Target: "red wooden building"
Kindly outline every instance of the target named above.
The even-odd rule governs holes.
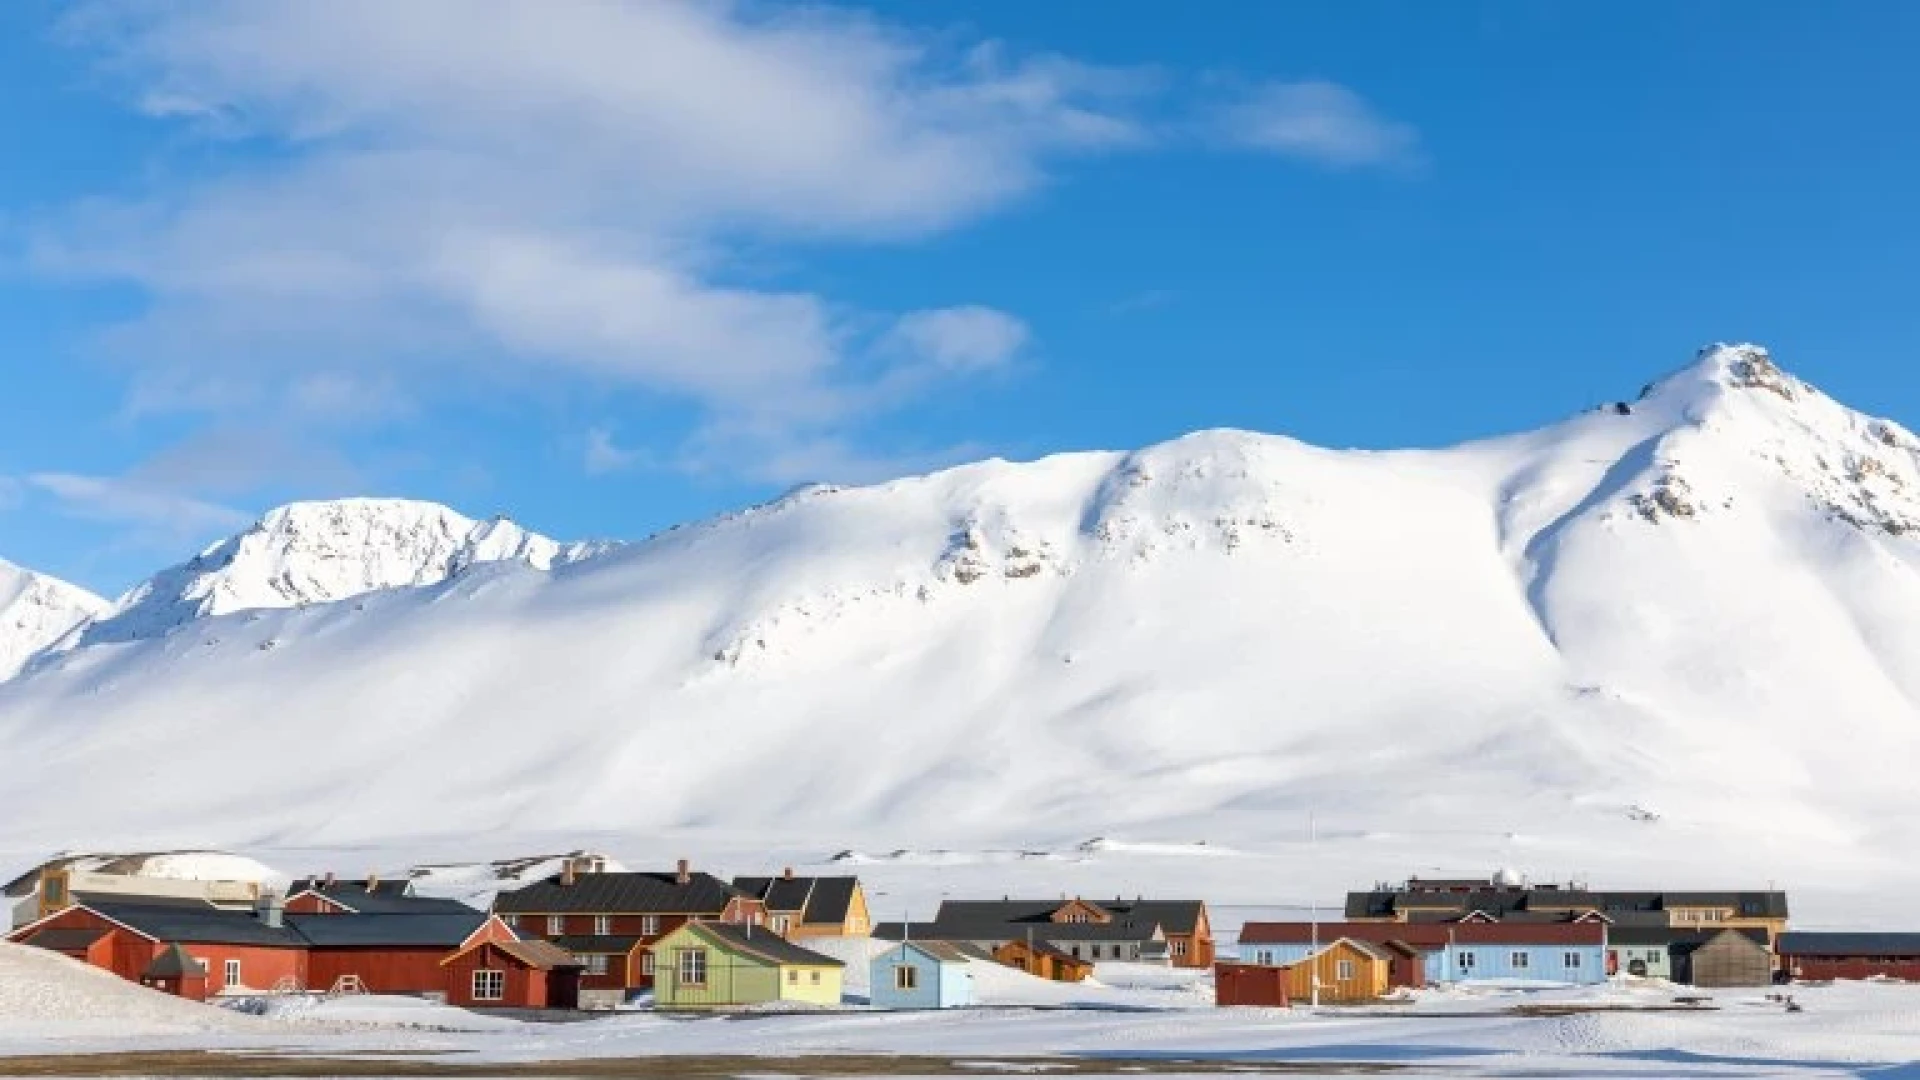
[[[583,1005],[614,1006],[633,993],[654,985],[652,944],[690,920],[764,925],[764,902],[709,874],[692,871],[684,859],[674,872],[577,873],[571,865],[554,877],[497,896],[493,910],[521,940],[547,940],[578,958],[584,966],[581,983]]]
[[[466,914],[332,915],[288,916],[288,924],[309,943],[307,989],[323,992],[360,992],[380,994],[435,995],[447,992],[442,963],[449,955],[480,941],[515,941],[515,936],[499,919],[468,908]]]
[[[1873,978],[1920,982],[1920,933],[1864,933],[1786,932],[1778,936],[1776,947],[1781,972],[1787,977],[1797,980],[1869,979]]]
[[[279,920],[277,910],[264,918],[243,912],[222,911],[201,901],[165,901],[144,897],[136,902],[86,899],[12,933],[8,940],[57,951],[113,972],[132,982],[162,981],[151,972],[161,957],[176,946],[205,969],[204,995],[301,989],[306,987],[308,944]]]
[[[578,1007],[582,964],[563,949],[546,941],[501,941],[485,940],[476,942],[442,961],[448,1004],[468,1008],[571,1009]]]

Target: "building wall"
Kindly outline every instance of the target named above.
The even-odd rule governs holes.
[[[1529,980],[1581,984],[1599,983],[1606,979],[1604,950],[1599,946],[1560,945],[1546,946],[1495,944],[1456,945],[1443,954],[1441,981],[1465,982],[1503,980]]]
[[[571,1008],[576,1004],[577,982],[569,973],[544,971],[531,968],[489,944],[456,957],[445,965],[445,990],[449,1004],[471,1008]],[[504,997],[498,1001],[475,1001],[472,992],[474,972],[485,969],[504,971]]]
[[[1644,976],[1649,978],[1672,979],[1670,951],[1664,946],[1648,946],[1636,945],[1609,949],[1609,966],[1613,974],[1635,974],[1633,964],[1642,964]]]
[[[1291,1003],[1288,991],[1289,979],[1285,968],[1262,964],[1245,964],[1222,962],[1215,966],[1216,1005],[1220,1007],[1287,1007]]]
[[[1693,951],[1688,966],[1689,980],[1693,985],[1708,988],[1752,987],[1770,985],[1772,980],[1772,957],[1770,952],[1759,944],[1736,933],[1729,932],[1716,936]]]
[[[1797,980],[1818,981],[1841,979],[1858,980],[1878,978],[1920,982],[1920,957],[1883,957],[1795,956],[1781,956],[1781,967]]]
[[[181,943],[186,952],[207,967],[207,989],[210,996],[228,993],[266,992],[287,983],[298,989],[308,989],[308,952],[303,949],[192,943]],[[226,978],[226,961],[230,959],[240,960],[239,983],[229,984]]]
[[[655,988],[656,1007],[664,1009],[693,1009],[769,1003],[781,1000],[780,968],[763,960],[727,951],[715,943],[689,934],[680,934],[656,947],[657,965]],[[703,949],[706,953],[706,978],[703,984],[682,983],[679,978],[680,952]]]
[[[316,915],[347,913],[348,909],[342,905],[328,898],[315,893],[305,893],[286,900],[285,909],[289,913]]]
[[[873,957],[869,964],[870,1001],[876,1008],[895,1009],[929,1009],[942,1007],[941,963],[909,947],[896,947]],[[911,967],[916,971],[917,985],[913,990],[897,990],[895,970],[900,967]]]
[[[842,996],[843,969],[837,966],[804,966],[792,965],[780,967],[778,979],[780,1000],[827,1006],[840,1005]]]
[[[411,995],[445,992],[445,977],[441,962],[453,950],[437,948],[402,949],[328,949],[311,949],[308,959],[307,988],[322,992],[329,991],[343,976],[356,975],[369,993]]]

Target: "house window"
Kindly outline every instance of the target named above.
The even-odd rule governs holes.
[[[1076,910],[1068,915],[1066,921],[1070,923],[1086,923],[1090,921],[1088,915],[1083,911]]]
[[[789,969],[786,974],[786,981],[792,985],[797,985],[799,980],[799,973],[797,969]]]
[[[612,934],[612,917],[607,915],[595,915],[593,921],[593,933],[597,936],[608,936]]]
[[[1259,950],[1255,956],[1255,963],[1262,965],[1270,965],[1274,964],[1274,953],[1270,950]]]
[[[1581,954],[1577,952],[1567,952],[1563,954],[1563,965],[1569,969],[1577,969],[1581,967]]]
[[[502,916],[502,921],[507,928],[517,931],[520,926],[520,917],[516,914],[507,914]]]
[[[608,957],[603,954],[583,954],[581,958],[585,964],[584,973],[591,975],[605,975],[608,970]]]
[[[233,958],[225,960],[224,969],[224,986],[233,987],[242,985],[242,975],[241,960]]]
[[[641,964],[641,972],[643,976],[652,976],[655,970],[654,955],[650,952],[642,953]]]
[[[498,1001],[504,998],[505,971],[499,970],[487,970],[483,969],[474,971],[472,981],[472,998],[476,1001]]]
[[[642,918],[641,932],[643,936],[658,935],[660,927],[658,915],[647,915]]]
[[[819,985],[821,982],[821,973],[817,970],[810,972],[810,982],[815,985]]]
[[[546,922],[546,930],[549,935],[560,935],[565,933],[565,917],[558,915],[548,915]]]
[[[1457,967],[1464,971],[1471,971],[1475,966],[1475,953],[1471,951],[1462,951],[1456,954],[1456,963]]]
[[[55,906],[64,905],[66,894],[65,880],[55,877],[51,877],[45,880],[44,886],[45,898],[49,906]]]
[[[789,928],[789,917],[782,915],[773,917],[770,921],[772,929],[777,933],[785,935]]]
[[[1528,969],[1530,960],[1530,954],[1520,951],[1515,951],[1510,954],[1510,964],[1513,969],[1518,970]]]
[[[684,985],[705,986],[707,977],[707,954],[705,949],[689,949],[678,952],[678,970],[679,982]]]
[[[917,991],[918,979],[917,981],[918,969],[909,965],[901,965],[894,968],[894,981],[895,989],[899,991]]]
[[[1187,942],[1183,939],[1175,938],[1170,943],[1170,947],[1171,955],[1177,958],[1187,956]]]
[[[1336,981],[1348,981],[1355,978],[1355,965],[1353,961],[1344,959],[1336,961]]]

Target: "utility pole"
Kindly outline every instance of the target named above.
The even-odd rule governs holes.
[[[1310,952],[1308,960],[1310,977],[1310,1007],[1317,1010],[1320,1003],[1320,981],[1318,973],[1319,957],[1319,940],[1317,894],[1312,892],[1310,902]],[[1308,816],[1309,836],[1309,860],[1311,861],[1317,842],[1317,831],[1314,815],[1310,811]]]

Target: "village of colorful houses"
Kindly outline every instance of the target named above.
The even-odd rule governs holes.
[[[474,1010],[813,1008],[940,1009],[974,1005],[974,972],[1000,964],[1043,979],[1079,983],[1108,962],[1211,969],[1218,1006],[1350,1006],[1386,1001],[1426,986],[1502,982],[1565,986],[1638,978],[1710,989],[1846,979],[1920,980],[1920,933],[1831,933],[1792,931],[1787,895],[1780,891],[1613,891],[1572,884],[1533,884],[1507,874],[1483,880],[1416,879],[1350,893],[1337,919],[1244,923],[1231,949],[1217,948],[1207,903],[1198,899],[1092,898],[946,900],[927,922],[874,923],[862,881],[852,876],[797,876],[793,871],[724,880],[683,862],[664,872],[612,871],[600,856],[564,856],[555,874],[494,895],[490,910],[417,892],[413,880],[314,874],[279,890],[244,881],[188,881],[55,859],[5,886],[15,925],[6,940],[62,954],[162,992],[196,1000],[290,994],[408,994]],[[865,958],[867,995],[848,994],[847,958]]]

